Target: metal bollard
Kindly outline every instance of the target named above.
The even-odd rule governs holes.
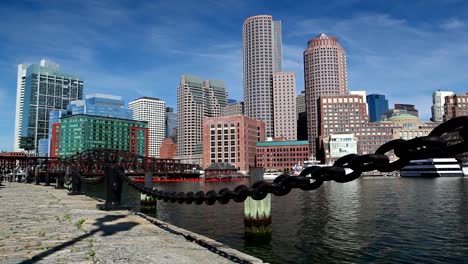
[[[59,189],[63,189],[65,188],[64,183],[64,179],[65,175],[63,173],[59,173],[61,174],[57,175],[56,183],[56,187],[54,188]]]
[[[39,169],[37,165],[34,169],[35,181],[35,185],[39,185],[40,184],[39,171]]]
[[[81,181],[79,172],[75,170],[73,170],[71,171],[72,179],[71,181],[72,185],[72,189],[70,193],[67,194],[71,195],[79,195],[83,194],[81,191]]]
[[[122,182],[121,175],[125,172],[121,166],[108,166],[104,168],[105,194],[106,201],[105,204],[98,204],[97,207],[100,210],[120,210],[124,208],[121,205]]]
[[[50,186],[50,175],[48,172],[45,177],[45,186]]]

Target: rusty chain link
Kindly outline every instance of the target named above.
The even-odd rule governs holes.
[[[441,124],[432,130],[429,135],[408,140],[397,139],[388,142],[379,147],[374,154],[367,154],[363,155],[351,154],[341,157],[331,166],[321,167],[317,166],[307,167],[297,176],[291,176],[283,174],[274,179],[272,183],[261,181],[256,182],[250,187],[241,184],[233,190],[225,187],[218,192],[211,190],[207,192],[200,191],[195,193],[160,191],[142,186],[134,182],[126,175],[120,174],[121,179],[135,189],[143,193],[159,200],[189,204],[203,204],[212,205],[216,202],[226,204],[231,200],[242,203],[248,196],[255,200],[263,200],[269,193],[279,196],[287,195],[292,189],[311,190],[319,188],[323,182],[333,180],[340,183],[350,182],[358,178],[365,172],[376,170],[383,172],[388,172],[399,170],[409,164],[410,160],[418,159],[444,157],[451,157],[468,151],[468,116],[454,118]],[[458,131],[461,141],[453,145],[447,145],[447,141],[442,137],[445,133]],[[400,159],[391,162],[386,154],[391,151]],[[351,169],[352,173],[346,174],[345,168]]]

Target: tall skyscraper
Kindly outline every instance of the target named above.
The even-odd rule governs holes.
[[[297,140],[297,123],[296,100],[296,87],[295,74],[292,72],[277,72],[273,74],[273,87],[274,131],[274,137],[283,137],[289,140]]]
[[[372,122],[381,121],[383,115],[389,110],[388,105],[388,101],[385,97],[385,95],[377,94],[371,94],[367,95],[367,101],[369,113],[369,121]]]
[[[273,97],[273,84],[272,76],[273,72],[282,72],[282,52],[281,21],[273,21],[271,15],[257,15],[246,19],[243,24],[243,75],[244,97],[245,112],[248,117],[258,120],[264,121],[266,125],[266,134],[268,138],[274,136]]]
[[[346,56],[344,48],[340,45],[337,38],[325,35],[323,33],[308,41],[308,47],[304,52],[304,76],[306,96],[307,120],[308,137],[310,144],[310,150],[312,155],[316,155],[318,138],[318,130],[317,101],[320,96],[325,95],[342,95],[347,94],[347,75]]]
[[[49,126],[49,112],[53,110],[58,110],[65,109],[71,100],[81,100],[83,95],[83,82],[81,78],[67,73],[60,72],[58,64],[42,59],[39,65],[34,64],[29,66],[21,65],[18,68],[17,101],[15,122],[17,121],[15,136],[15,150],[23,149],[37,153],[39,140],[48,138]]]
[[[203,117],[219,117],[222,107],[226,106],[227,102],[227,93],[223,81],[210,80],[204,82],[196,76],[188,75],[182,75],[178,89],[177,98],[177,153],[179,158],[186,162],[193,163],[201,165],[202,159],[203,122]]]
[[[20,147],[20,139],[22,123],[22,117],[24,102],[24,90],[25,86],[26,72],[28,65],[26,64],[18,64],[17,82],[17,86],[16,105],[15,121],[14,144],[14,151],[17,152],[22,150]]]
[[[436,122],[441,122],[443,121],[444,111],[445,97],[449,96],[454,95],[454,93],[450,91],[443,91],[437,90],[439,91],[434,91],[432,96],[433,102],[433,104],[431,108],[432,116],[431,121]]]
[[[300,113],[306,112],[306,110],[305,91],[302,91],[298,96],[297,94],[296,101],[296,106],[298,117]]]
[[[162,101],[158,98],[146,97],[141,97],[129,103],[129,107],[133,112],[133,119],[135,120],[148,122],[148,135],[149,133],[148,142],[148,155],[151,157],[159,157],[160,151],[160,147],[162,142],[165,137],[165,129],[166,107],[166,102]]]
[[[165,137],[168,138],[170,137],[171,138],[175,141],[177,137],[176,133],[177,129],[177,114],[172,107],[166,107],[165,127]]]

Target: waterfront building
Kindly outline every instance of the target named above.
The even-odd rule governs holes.
[[[244,115],[244,102],[240,101],[241,102],[232,102],[227,104],[222,110],[221,116],[243,115]]]
[[[249,117],[237,115],[237,116],[218,117],[210,118],[205,118],[203,124],[203,168],[207,168],[214,163],[228,163],[235,166],[240,171],[246,173],[250,167],[255,167],[256,143],[265,140],[265,126],[264,122],[255,120]]]
[[[358,140],[355,134],[332,134],[328,136],[323,138],[324,151],[325,161],[327,164],[335,162],[338,159],[346,155],[351,154],[358,154],[357,148],[357,144]]]
[[[166,107],[166,102],[159,99],[160,98],[146,97],[141,97],[129,103],[129,107],[133,112],[133,120],[144,121],[148,123],[149,142],[148,143],[148,155],[151,157],[159,157],[161,143],[165,137]]]
[[[431,108],[432,118],[431,116],[431,121],[436,122],[443,122],[444,112],[445,98],[448,96],[454,95],[455,94],[451,91],[443,91],[437,90],[439,91],[434,91],[432,96],[433,102],[433,104]]]
[[[203,119],[206,117],[220,117],[221,108],[226,107],[227,101],[227,93],[223,81],[218,81],[212,80],[203,82],[198,77],[190,75],[182,75],[178,89],[177,104],[178,108],[177,117],[177,156],[184,162],[202,165]]]
[[[308,141],[274,140],[276,141],[269,141],[257,142],[256,147],[257,162],[257,166],[262,167],[266,170],[287,171],[291,171],[294,166],[303,163],[308,160],[309,154],[309,145]]]
[[[452,118],[462,116],[468,116],[468,93],[464,94],[460,94],[450,95],[445,97],[444,112],[443,121],[446,121],[451,119]]]
[[[415,105],[409,104],[395,104],[394,107],[395,110],[401,110],[406,111],[407,114],[413,115],[417,117],[419,117],[418,111],[415,107]]]
[[[296,100],[296,87],[295,74],[292,72],[275,72],[273,75],[273,117],[274,137],[284,137],[290,140],[296,140],[297,136],[297,123]]]
[[[245,109],[245,113],[248,117],[265,122],[266,126],[266,135],[272,138],[274,134],[273,105],[273,81],[272,77],[273,73],[282,71],[282,50],[281,21],[274,21],[271,15],[257,15],[245,19],[243,26],[243,88]]]
[[[309,149],[312,155],[316,155],[319,137],[318,110],[317,100],[320,96],[345,95],[348,93],[347,80],[346,54],[344,49],[339,43],[337,38],[325,35],[323,33],[308,41],[308,46],[304,53],[304,75],[306,98],[307,124],[308,136],[310,147]]]
[[[306,100],[306,95],[305,91],[303,91],[296,97],[297,127],[297,140],[301,141],[302,140],[308,140],[307,125],[307,120],[306,103],[305,98]]]
[[[166,107],[165,127],[165,138],[171,138],[175,141],[177,138],[177,114],[172,107]]]
[[[426,136],[433,130],[438,123],[431,122],[423,122],[417,117],[413,115],[407,114],[398,114],[400,115],[395,115],[389,118],[388,121],[396,125],[397,127],[393,129],[393,139],[400,139],[409,140],[417,137]]]
[[[14,149],[31,151],[37,154],[39,139],[48,139],[49,133],[49,112],[55,110],[64,110],[71,101],[82,99],[83,93],[83,82],[81,78],[74,75],[59,71],[59,65],[49,61],[42,59],[39,65],[35,64],[28,66],[23,64],[18,66],[17,92],[15,124],[15,136]]]
[[[164,159],[175,159],[177,155],[177,145],[173,138],[171,137],[167,137],[169,138],[166,138],[162,141],[160,149],[159,158]]]
[[[385,97],[385,95],[377,94],[371,94],[367,95],[367,101],[369,113],[369,121],[371,122],[382,121],[382,116],[389,110],[388,105],[388,101]]]
[[[52,153],[59,152],[61,159],[87,150],[96,149],[120,150],[135,153],[141,155],[148,156],[148,122],[100,116],[96,116],[81,114],[76,115],[72,115],[60,118],[60,123],[53,124],[52,140],[55,144],[53,146],[59,145],[59,149],[53,149]]]
[[[357,143],[357,153],[361,155],[364,154],[374,153],[379,146],[393,139],[393,130],[396,126],[390,122],[377,122],[369,123],[368,115],[366,111],[367,105],[364,100],[365,96],[348,94],[349,95],[340,95],[320,96],[318,101],[319,109],[318,107],[319,143],[319,151],[317,156],[320,160],[328,162],[326,159],[326,147],[323,142],[329,140],[329,135],[346,134],[354,134],[358,140]]]

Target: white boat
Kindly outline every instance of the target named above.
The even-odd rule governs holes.
[[[273,180],[277,177],[283,173],[281,172],[264,172],[263,177],[264,180]]]
[[[433,159],[427,159],[413,160],[406,166],[401,169],[400,174],[401,177],[464,177],[463,172],[459,162],[454,158],[435,158]]]

